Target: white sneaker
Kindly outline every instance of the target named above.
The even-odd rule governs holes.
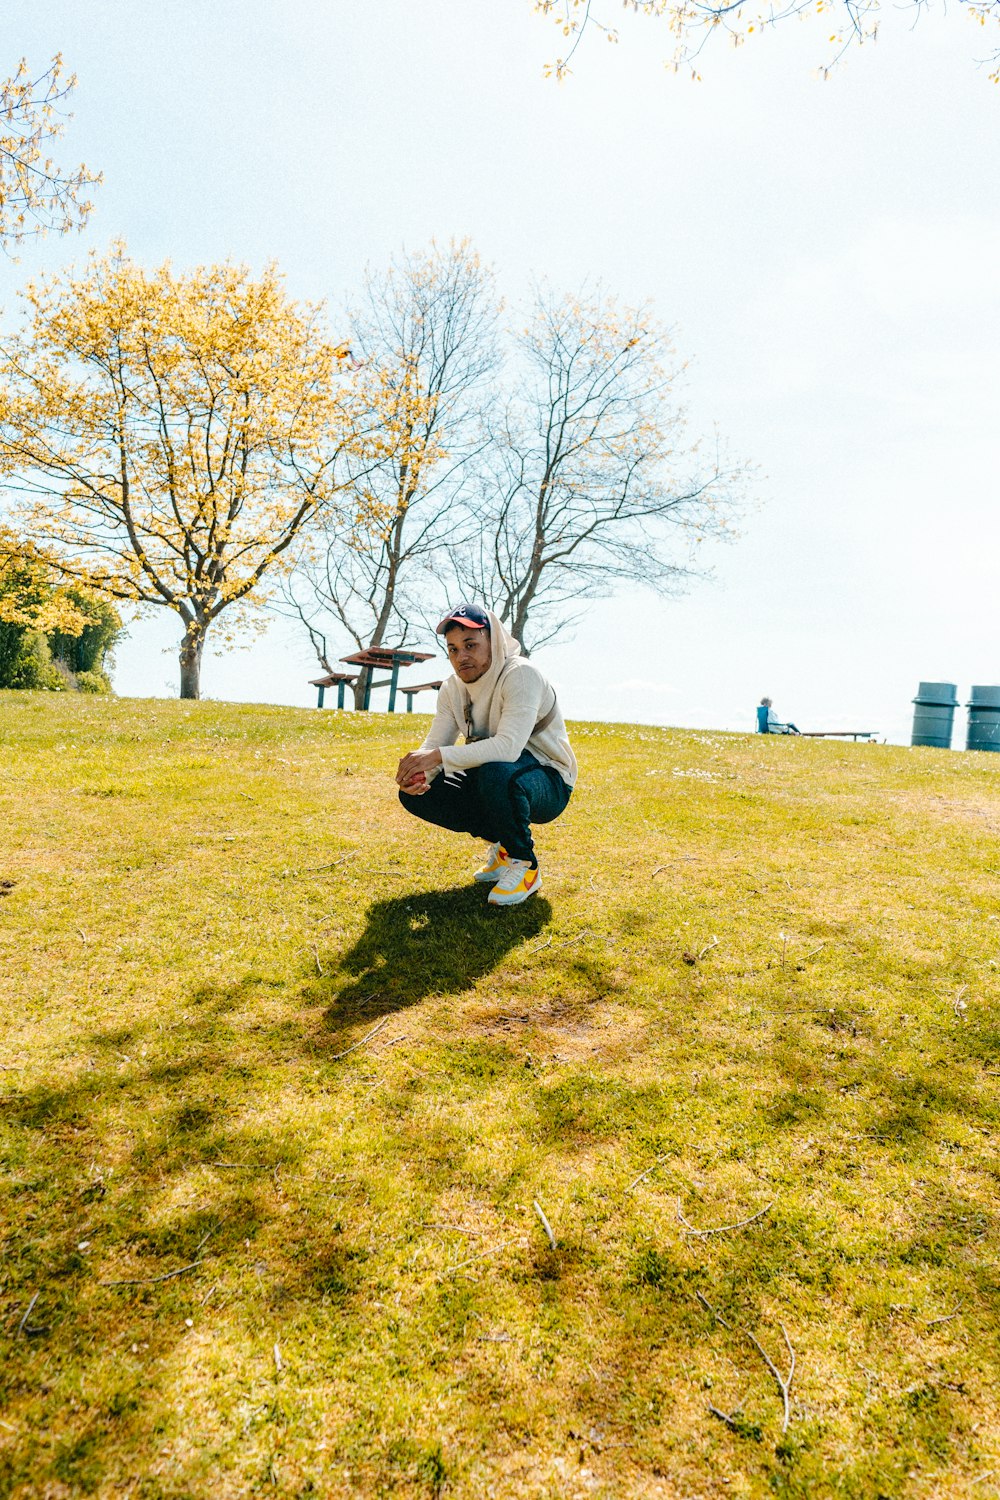
[[[506,852],[499,842],[487,846],[484,865],[474,873],[474,880],[483,883],[495,883],[511,865]]]
[[[533,866],[526,860],[508,859],[507,867],[496,881],[488,897],[489,904],[500,906],[509,906],[519,904],[538,891],[542,883],[540,870],[537,865]]]

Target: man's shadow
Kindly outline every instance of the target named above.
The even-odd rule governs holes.
[[[340,961],[340,972],[354,977],[344,985],[333,975],[321,989],[330,1003],[326,1019],[332,1030],[357,1021],[359,1016],[376,1016],[410,1006],[431,994],[459,994],[492,970],[514,947],[538,935],[551,918],[551,906],[539,895],[514,908],[489,907],[483,885],[465,885],[451,889],[414,894],[375,903],[368,912],[366,930]]]

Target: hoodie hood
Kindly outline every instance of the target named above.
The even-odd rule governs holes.
[[[510,633],[491,609],[486,611],[490,623],[491,665],[481,678],[470,684],[463,684],[464,689],[473,703],[483,700],[487,702],[491,699],[501,672],[509,659],[520,656],[521,650],[520,644]]]

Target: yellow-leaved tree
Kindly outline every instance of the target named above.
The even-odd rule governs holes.
[[[26,318],[19,332],[0,340],[0,473],[19,497],[15,519],[40,559],[70,578],[126,603],[170,608],[181,621],[180,692],[186,699],[199,697],[202,654],[208,630],[226,612],[229,627],[246,622],[242,607],[283,564],[290,545],[319,511],[337,504],[339,459],[362,443],[345,351],[327,338],[320,308],[291,301],[274,266],[255,278],[245,266],[213,265],[179,275],[166,264],[150,272],[133,263],[119,244],[104,258],[91,257],[84,275],[57,277],[25,289]]]
[[[63,106],[76,84],[76,75],[65,76],[62,57],[57,54],[48,68],[39,75],[34,75],[23,58],[15,74],[0,82],[0,246],[15,246],[30,236],[44,234],[53,229],[64,232],[83,227],[93,207],[85,193],[102,179],[83,165],[68,170],[57,164],[49,153],[65,129]]]

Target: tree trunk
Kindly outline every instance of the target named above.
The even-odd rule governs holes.
[[[200,672],[205,633],[204,625],[197,621],[191,621],[187,625],[180,649],[180,699],[200,699]]]
[[[360,710],[364,708],[364,698],[367,684],[369,680],[374,678],[376,668],[359,668],[359,675],[353,691],[355,704],[355,709]],[[372,649],[382,645],[385,630],[386,618],[388,610],[384,608],[380,618],[365,649]]]
[[[358,676],[353,688],[354,708],[358,711],[362,710],[364,706],[364,697],[367,680],[370,675],[369,669],[365,668],[358,668]]]

